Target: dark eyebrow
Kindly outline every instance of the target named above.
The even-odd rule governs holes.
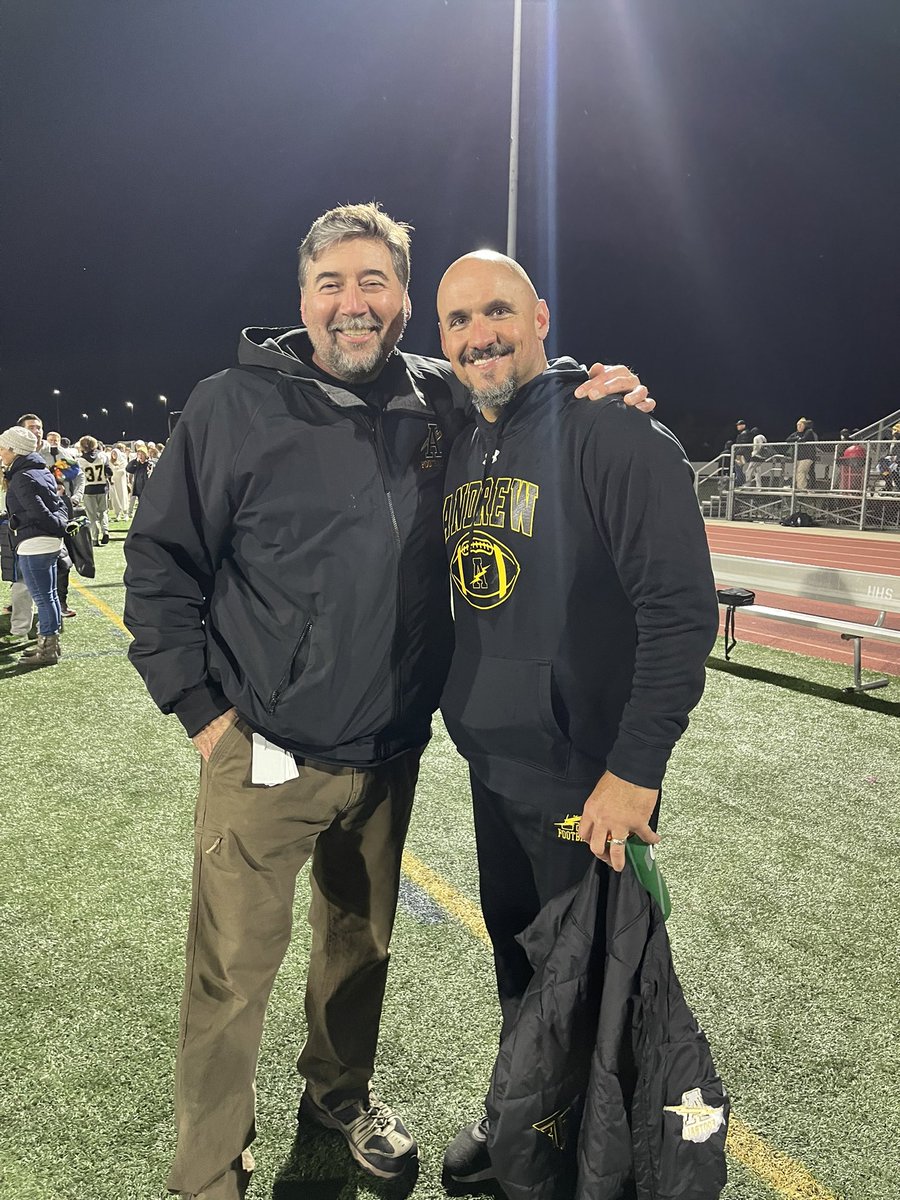
[[[497,307],[501,307],[516,311],[515,306],[512,302],[506,299],[494,298],[487,302],[481,307],[481,311],[485,313]],[[447,314],[446,319],[448,322],[458,317],[467,317],[471,310],[467,309],[456,309]]]
[[[446,314],[445,319],[448,322],[458,317],[466,317],[469,310],[457,309]]]

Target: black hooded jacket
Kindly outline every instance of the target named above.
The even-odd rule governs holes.
[[[508,1200],[716,1200],[726,1182],[725,1144],[730,1103],[716,1071],[706,1037],[687,1006],[673,966],[665,922],[629,866],[619,875],[594,861],[581,885],[551,900],[520,939],[536,972],[522,1001],[516,1022],[502,1041],[487,1100],[491,1163]]]
[[[162,712],[175,712],[190,736],[233,704],[251,727],[289,751],[336,764],[371,765],[426,743],[448,665],[453,639],[439,526],[446,449],[465,416],[451,389],[449,367],[437,361],[394,352],[375,384],[373,402],[327,382],[306,364],[312,350],[303,330],[245,330],[239,349],[239,365],[197,385],[144,491],[126,545],[126,623],[135,637],[129,654]]]
[[[448,468],[443,517],[454,594],[456,649],[441,707],[449,733],[482,782],[503,794],[571,786],[584,797],[606,768],[633,784],[658,789],[671,752],[703,690],[705,659],[717,635],[718,611],[704,527],[684,450],[665,427],[615,398],[604,403],[573,399],[572,392],[587,376],[572,360],[561,359],[520,390],[495,424],[479,416],[474,432],[457,439]]]

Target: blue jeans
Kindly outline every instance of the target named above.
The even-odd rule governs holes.
[[[57,567],[58,551],[46,554],[17,555],[17,569],[35,603],[38,614],[38,625],[40,636],[46,636],[59,633],[62,625],[61,608],[57,591]]]

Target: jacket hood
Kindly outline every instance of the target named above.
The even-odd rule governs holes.
[[[305,329],[286,327],[249,327],[242,330],[238,348],[238,360],[241,364],[265,367],[277,370],[289,375],[310,378],[316,377],[304,359],[311,359],[312,347]]]
[[[303,328],[282,328],[248,327],[242,331],[238,349],[238,360],[241,365],[270,368],[295,378],[305,379],[341,407],[363,406],[365,402],[353,392],[329,383],[310,365],[313,349],[307,331]],[[425,406],[424,396],[408,373],[406,358],[396,348],[387,359],[374,384],[390,398],[387,408],[400,407],[418,409]]]
[[[307,331],[301,327],[248,327],[242,331],[238,348],[238,362],[244,365],[254,365],[278,370],[288,375],[320,381],[321,377],[309,364],[312,360],[313,348]],[[400,353],[395,349],[384,366],[403,361]]]

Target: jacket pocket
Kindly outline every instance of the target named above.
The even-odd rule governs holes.
[[[549,660],[526,660],[468,656],[456,650],[440,705],[448,732],[462,755],[468,758],[482,756],[514,760],[555,775],[566,774],[571,746],[552,712],[552,666]]]
[[[307,620],[304,625],[299,637],[294,644],[290,657],[285,668],[265,702],[265,709],[270,714],[274,713],[283,694],[296,680],[302,672],[301,653],[305,657],[304,649],[312,630],[313,624],[311,620]]]
[[[226,685],[226,693],[248,716],[274,713],[288,690],[298,682],[306,665],[313,626],[312,618],[265,578],[254,586],[231,562],[225,561],[217,575],[212,596],[208,621],[209,637],[216,644],[212,659]],[[227,686],[228,677],[235,681],[231,687]]]

